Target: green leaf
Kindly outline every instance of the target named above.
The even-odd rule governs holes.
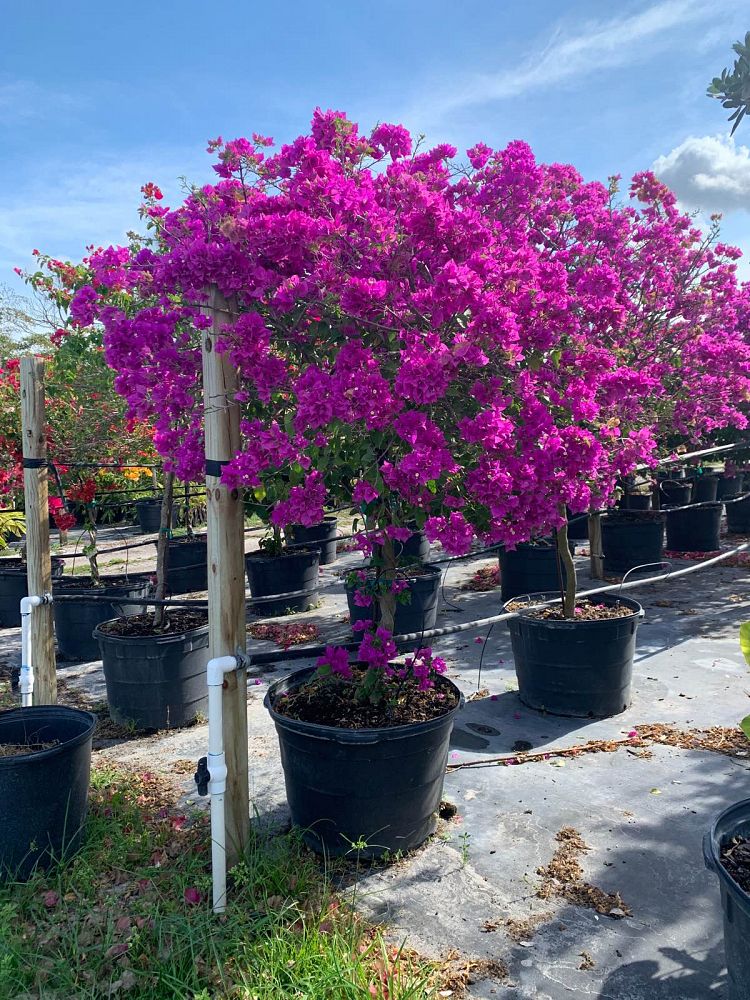
[[[750,741],[750,715],[744,718],[740,723],[740,727],[748,739]]]
[[[740,647],[747,663],[750,665],[750,622],[745,622],[740,627],[739,637],[740,641]]]

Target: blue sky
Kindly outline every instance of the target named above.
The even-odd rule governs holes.
[[[141,183],[156,181],[172,205],[179,196],[181,175],[196,183],[212,177],[206,139],[262,132],[284,141],[305,130],[316,105],[344,110],[363,126],[395,120],[433,141],[451,141],[463,150],[479,139],[499,147],[518,137],[530,143],[541,160],[571,162],[589,179],[655,167],[690,209],[725,212],[724,238],[750,252],[750,125],[740,127],[732,144],[721,105],[704,97],[707,84],[731,59],[731,46],[750,26],[735,0],[658,0],[651,2],[476,0],[468,5],[442,0],[379,0],[369,3],[289,0],[263,5],[233,0],[151,0],[112,5],[79,0],[42,0],[34,4],[4,4],[0,93],[0,282],[19,287],[11,268],[29,266],[33,247],[75,260],[89,243],[122,242],[128,228],[137,228]]]

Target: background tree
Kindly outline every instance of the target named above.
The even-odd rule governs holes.
[[[738,56],[731,71],[725,68],[720,76],[714,78],[707,91],[707,96],[721,100],[724,108],[733,110],[728,121],[734,122],[731,132],[733,134],[750,108],[750,31],[745,36],[744,43],[739,41],[732,46]]]

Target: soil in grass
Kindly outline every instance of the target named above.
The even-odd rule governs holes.
[[[634,612],[632,608],[624,604],[608,604],[598,603],[590,599],[582,599],[575,604],[575,621],[594,621],[607,620],[633,616]],[[525,612],[524,617],[540,620],[561,621],[566,619],[558,603],[547,607]],[[522,611],[530,606],[527,601],[517,602],[507,604],[507,611]]]
[[[13,744],[0,742],[0,758],[5,758],[38,753],[53,748],[59,745],[59,739],[47,742],[20,744]]]
[[[750,893],[750,838],[736,837],[722,847],[721,852],[721,861],[724,868],[730,876],[745,892]]]
[[[358,701],[356,697],[357,681],[329,677],[315,678],[292,692],[277,699],[274,709],[281,714],[296,720],[345,729],[387,728],[426,721],[445,715],[458,705],[458,695],[450,683],[442,677],[437,677],[433,688],[421,691],[416,681],[395,681],[391,688],[392,696],[383,698],[376,704]]]
[[[108,635],[123,637],[142,637],[172,635],[179,635],[204,626],[208,624],[208,612],[183,609],[170,609],[165,616],[162,625],[156,629],[154,625],[154,613],[149,613],[128,617],[119,618],[99,626],[100,631]]]

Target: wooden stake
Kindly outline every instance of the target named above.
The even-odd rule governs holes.
[[[590,555],[590,572],[593,579],[604,579],[604,571],[602,541],[601,522],[601,515],[596,513],[591,513],[588,521],[589,531]]]
[[[246,649],[244,535],[244,509],[240,491],[227,489],[220,481],[221,469],[236,453],[240,445],[240,409],[234,398],[238,388],[238,378],[226,355],[217,353],[215,347],[221,328],[230,318],[229,306],[216,287],[211,289],[207,311],[213,325],[204,332],[202,348],[205,421],[209,635],[210,657],[233,655],[238,648]],[[241,669],[226,675],[223,703],[224,744],[228,774],[225,803],[227,862],[229,868],[242,858],[250,833],[248,777],[247,688],[246,669]]]
[[[20,371],[22,438],[26,532],[26,553],[28,594],[41,596],[52,591],[49,520],[47,451],[45,429],[44,363],[41,359],[31,356],[21,358]],[[57,700],[57,688],[52,605],[43,605],[34,609],[30,621],[34,676],[33,704],[55,704]]]

